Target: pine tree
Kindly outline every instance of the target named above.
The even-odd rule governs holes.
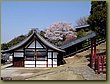
[[[88,23],[89,23],[92,30],[97,32],[97,35],[101,35],[106,36],[105,33],[106,35],[106,29],[107,23],[106,25],[107,19],[107,5],[106,1],[92,1],[91,4],[91,8],[90,15],[88,19]]]

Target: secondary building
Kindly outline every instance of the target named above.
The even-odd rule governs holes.
[[[7,50],[3,51],[2,54],[6,53],[10,53],[13,57],[13,66],[16,67],[56,67],[61,64],[63,63],[63,54],[65,51],[58,48],[47,41],[41,36],[40,35],[36,30],[33,30],[32,34],[29,36],[24,40],[20,43],[12,47]]]

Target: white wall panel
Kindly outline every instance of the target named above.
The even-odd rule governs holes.
[[[29,46],[28,48],[35,48],[35,41],[33,41]]]
[[[47,65],[36,65],[36,67],[47,67]]]
[[[36,42],[36,48],[43,48],[41,44],[37,41]]]
[[[53,59],[53,64],[57,64],[57,59]]]
[[[57,67],[57,65],[53,65],[53,67]]]
[[[23,52],[14,52],[14,57],[23,57]]]
[[[25,67],[35,67],[35,65],[25,65]]]
[[[52,67],[52,65],[50,64],[48,64],[48,67]]]
[[[48,64],[52,64],[52,59],[48,59]]]
[[[48,52],[48,58],[52,58],[52,52]]]
[[[53,58],[57,58],[58,53],[57,52],[53,52]]]
[[[36,64],[47,64],[47,62],[45,61],[36,61]]]
[[[35,64],[35,61],[25,61],[25,64]]]

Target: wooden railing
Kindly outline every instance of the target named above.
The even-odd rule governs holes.
[[[96,55],[95,64],[95,70],[98,74],[102,73],[106,73],[106,57],[105,53],[100,53],[102,54],[98,54]]]
[[[103,53],[99,53],[95,55],[97,56],[93,56],[90,61],[91,66],[92,64],[91,68],[94,69],[95,72],[99,74],[102,73],[106,73],[106,53],[104,51]]]

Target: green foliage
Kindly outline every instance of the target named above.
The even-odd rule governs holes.
[[[90,30],[87,32],[83,30],[85,29],[82,29],[78,31],[77,34],[77,38],[79,38],[86,35],[91,33],[92,32],[94,31]]]
[[[91,4],[91,8],[90,15],[88,19],[88,23],[89,23],[92,30],[97,32],[98,35],[103,35],[104,37],[106,32],[106,28],[107,14],[107,5],[106,1],[92,1]]]
[[[40,35],[44,38],[45,38],[45,32],[44,31],[40,31]]]
[[[28,33],[27,36],[30,36],[32,34],[33,30],[32,28]]]
[[[5,50],[8,49],[9,46],[5,43],[4,43],[2,44],[1,45],[1,50]]]
[[[79,38],[85,35],[86,33],[82,28],[81,30],[77,32],[77,38]]]
[[[1,44],[1,50],[6,50],[11,47],[19,43],[29,36],[31,33],[32,35],[32,33],[34,29],[32,29],[28,32],[29,33],[25,35],[21,35],[11,40],[10,42]],[[46,32],[42,31],[40,33],[43,37],[45,33]]]
[[[26,37],[26,35],[21,35],[11,40],[10,42],[1,44],[1,50],[5,50],[8,49],[8,48],[13,46],[24,40]]]
[[[90,45],[90,41],[86,40],[82,42],[82,47],[88,47],[86,46]]]
[[[13,45],[14,45],[24,40],[26,37],[25,35],[21,35],[11,40],[8,44]]]

